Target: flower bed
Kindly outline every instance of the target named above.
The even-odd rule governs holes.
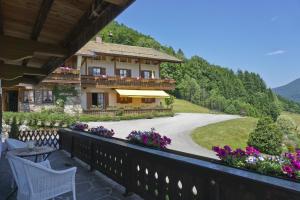
[[[163,149],[164,149],[168,146],[167,145],[171,144],[171,139],[165,136],[161,136],[158,132],[157,133],[153,127],[150,131],[133,131],[126,137],[129,141],[147,146],[152,147]]]
[[[273,156],[261,154],[258,150],[253,147],[249,146],[244,150],[239,148],[234,150],[230,147],[226,145],[223,148],[215,146],[213,147],[213,151],[215,151],[217,156],[225,163],[228,165],[240,168],[248,169],[253,170],[266,175],[277,176],[294,179],[295,180],[300,180],[300,150],[298,150],[294,153],[287,153],[283,155],[279,156]]]

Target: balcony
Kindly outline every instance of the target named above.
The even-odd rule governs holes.
[[[141,199],[174,200],[256,200],[260,199],[265,200],[298,200],[300,193],[300,183],[285,179],[267,176],[249,171],[226,166],[216,160],[172,150],[159,150],[136,145],[125,140],[114,138],[106,138],[91,134],[86,132],[76,131],[69,129],[62,129],[58,132],[23,132],[18,139],[25,141],[35,139],[39,145],[43,145],[47,144],[60,149],[49,157],[51,164],[54,169],[65,169],[75,165],[78,169],[76,176],[76,183],[77,199],[81,200],[86,199],[92,200],[101,199],[124,199],[139,200]],[[0,197],[7,197],[11,190],[11,186],[12,175],[4,155],[0,161]],[[69,199],[72,194],[66,194],[59,198]],[[16,199],[13,195],[11,199]],[[121,195],[125,192],[126,196]]]
[[[76,69],[63,69],[59,68],[45,78],[42,82],[45,83],[60,83],[75,84],[79,84],[80,82],[80,71]]]
[[[107,76],[99,76],[81,75],[81,80],[82,86],[90,86],[88,85],[104,88],[109,88],[130,89],[147,89],[166,90],[174,90],[175,88],[175,80],[169,79],[153,79],[131,78],[126,78]]]

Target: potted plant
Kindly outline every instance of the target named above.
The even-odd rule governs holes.
[[[263,154],[253,147],[249,146],[244,150],[239,148],[234,150],[229,146],[227,145],[222,148],[217,146],[212,147],[214,152],[215,151],[217,156],[219,157],[224,164],[234,167],[250,170],[263,174],[268,175],[286,178],[289,178],[295,180],[300,180],[300,150],[298,150],[294,153],[286,153],[279,156],[274,156]]]
[[[109,129],[105,128],[102,126],[97,126],[99,127],[92,128],[88,130],[91,133],[99,136],[108,137],[112,137],[115,133],[113,129]]]
[[[74,130],[81,131],[87,131],[88,129],[88,124],[83,123],[79,122],[74,124],[70,127],[70,128]]]
[[[158,132],[157,133],[153,127],[150,131],[132,131],[126,138],[131,142],[139,144],[150,147],[152,147],[160,149],[164,149],[169,145],[171,144],[171,139],[165,136],[161,136]]]

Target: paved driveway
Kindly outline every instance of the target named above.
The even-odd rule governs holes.
[[[198,145],[191,139],[190,135],[193,130],[198,127],[204,126],[210,124],[237,118],[240,116],[229,115],[215,114],[181,113],[174,116],[175,117],[170,117],[150,119],[130,120],[126,121],[112,122],[91,122],[88,124],[92,127],[102,125],[107,128],[113,129],[115,132],[115,137],[124,138],[133,130],[149,130],[153,127],[160,133],[169,137],[172,139],[172,143],[168,148],[198,155],[216,158],[213,152],[202,147]]]

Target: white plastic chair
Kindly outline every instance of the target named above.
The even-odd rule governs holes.
[[[9,151],[20,148],[25,148],[27,147],[26,143],[15,139],[8,138],[6,141],[7,147],[8,147],[8,151]]]
[[[35,163],[29,160],[24,159],[20,158],[8,153],[7,156],[16,182],[18,187],[17,200],[45,200],[53,198],[68,192],[72,192],[74,200],[76,200],[75,181],[75,176],[77,168],[75,167],[65,170],[58,171],[51,169],[49,161],[45,161],[41,163]]]

